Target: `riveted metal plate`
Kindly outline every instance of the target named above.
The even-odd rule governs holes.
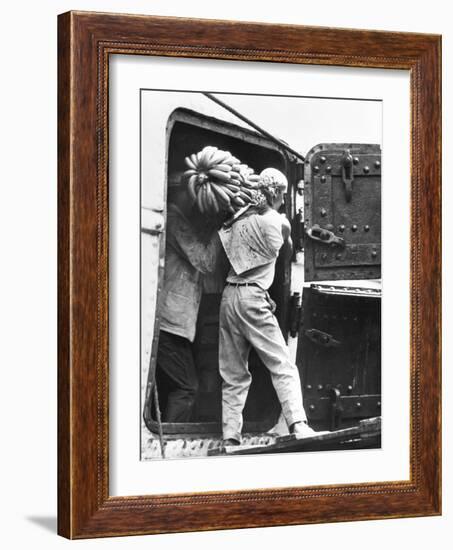
[[[344,149],[332,149],[332,153],[327,153],[326,150],[317,152],[311,157],[309,162],[314,173],[320,177],[323,175],[337,176],[341,176],[343,164],[342,160]],[[381,175],[381,157],[380,153],[364,153],[362,145],[352,147],[351,152],[353,159],[357,159],[356,163],[353,162],[352,168],[354,177],[365,175],[368,176]],[[320,158],[325,156],[327,162],[321,163]]]
[[[338,416],[342,426],[351,425],[358,419],[380,415],[381,373],[381,307],[380,292],[376,289],[358,289],[348,286],[324,285],[312,285],[303,289],[302,304],[302,311],[296,360],[302,383],[304,403],[309,420],[313,422],[317,429],[331,429],[332,416]],[[312,333],[319,334],[326,334],[339,344],[333,346],[326,345],[322,338],[311,338]],[[334,395],[338,395],[339,400],[333,399]]]
[[[305,280],[310,281],[380,278],[381,274],[381,153],[379,145],[365,144],[320,144],[312,149],[306,156],[304,198],[306,207],[304,212],[305,240]],[[344,240],[345,246],[324,243],[311,238],[306,232],[316,225]],[[347,183],[343,167],[346,150],[352,155],[352,177],[349,171]]]
[[[357,395],[345,396],[340,396],[340,401],[342,409],[342,418],[346,420],[352,418],[357,419],[367,418],[381,414],[381,395]],[[309,420],[313,421],[317,420],[321,421],[329,417],[331,405],[331,401],[328,397],[314,398],[307,397],[304,401],[305,407]]]
[[[323,268],[328,267],[338,267],[342,268],[346,265],[363,266],[379,266],[381,262],[381,244],[368,243],[370,244],[350,244],[343,248],[332,247],[324,250],[320,246],[315,253],[315,266]]]

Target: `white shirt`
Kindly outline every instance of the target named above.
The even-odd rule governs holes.
[[[282,216],[276,211],[272,209],[261,215],[254,214],[239,220],[232,226],[227,240],[221,230],[219,234],[231,264],[231,268],[227,278],[227,282],[234,283],[254,283],[266,290],[271,286],[275,273],[275,264],[280,249],[283,244],[282,229]]]

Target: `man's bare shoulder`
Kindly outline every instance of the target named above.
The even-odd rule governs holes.
[[[285,218],[275,210],[270,210],[262,214],[257,216],[257,220],[259,224],[263,229],[267,230],[267,229],[271,230],[276,230],[280,231]]]
[[[260,229],[266,241],[270,246],[276,250],[280,248],[283,242],[282,231],[282,223],[284,218],[277,212],[275,210],[271,210],[259,216],[259,221]]]

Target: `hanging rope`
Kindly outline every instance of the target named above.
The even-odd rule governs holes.
[[[162,458],[165,458],[164,441],[162,424],[160,407],[159,404],[159,398],[158,394],[157,383],[155,379],[154,381],[153,390],[154,394],[154,398],[156,417],[158,428],[159,436],[161,451]]]
[[[235,109],[216,97],[212,94],[208,92],[201,92],[211,100],[224,108],[230,112],[273,142],[277,144],[302,161],[305,161],[305,157],[278,138],[274,136],[242,114]]]

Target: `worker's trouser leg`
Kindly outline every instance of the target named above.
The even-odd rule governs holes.
[[[164,331],[160,331],[157,361],[156,376],[158,387],[160,383],[168,388],[168,397],[162,420],[166,422],[189,422],[191,416],[198,388],[197,375],[190,342],[184,338]]]
[[[307,419],[303,407],[300,379],[297,367],[290,361],[288,349],[277,321],[271,310],[267,292],[256,286],[228,286],[224,290],[220,311],[219,362],[220,373],[223,379],[222,394],[223,439],[233,438],[239,441],[243,423],[242,414],[251,381],[251,377],[248,367],[248,357],[251,345],[255,349],[259,357],[270,372],[273,384],[282,407],[283,413],[288,425]]]

